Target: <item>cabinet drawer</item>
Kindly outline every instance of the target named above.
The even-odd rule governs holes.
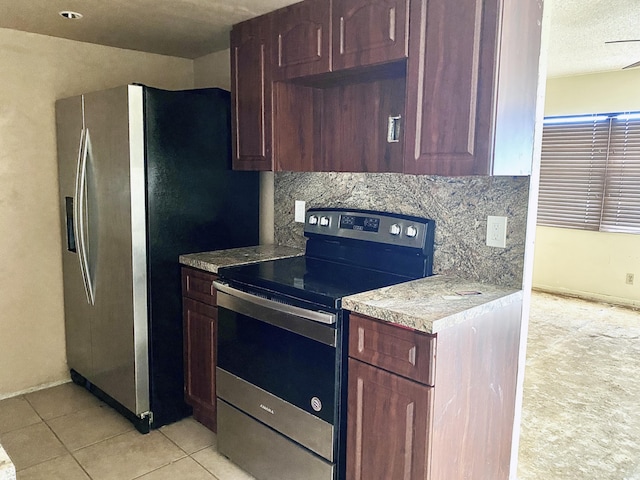
[[[434,385],[435,357],[435,347],[436,339],[435,335],[429,335],[351,313],[349,321],[349,356],[378,367],[427,385]]]
[[[213,281],[218,277],[214,274],[184,267],[182,269],[182,295],[189,298],[211,305],[217,305],[217,300],[216,296],[217,291],[213,286]]]

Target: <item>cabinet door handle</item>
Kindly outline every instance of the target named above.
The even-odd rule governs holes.
[[[396,11],[395,7],[389,9],[389,39],[393,42],[395,42],[395,36]]]
[[[388,122],[387,143],[397,143],[400,141],[401,119],[401,115],[395,116],[388,116]]]

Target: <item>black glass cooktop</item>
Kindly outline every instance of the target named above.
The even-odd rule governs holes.
[[[373,270],[311,257],[299,256],[231,267],[220,268],[218,272],[221,278],[233,284],[238,283],[245,286],[263,289],[335,309],[341,308],[341,299],[346,296],[412,280],[412,277]]]

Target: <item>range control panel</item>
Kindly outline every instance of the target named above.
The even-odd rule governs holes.
[[[435,224],[434,220],[392,213],[363,210],[329,209],[310,209],[306,212],[304,233],[325,235],[340,238],[346,238],[424,249],[433,239]]]

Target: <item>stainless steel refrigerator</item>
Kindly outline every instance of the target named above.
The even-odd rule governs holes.
[[[135,84],[56,101],[65,316],[67,359],[73,381],[85,386],[130,419],[142,433],[190,415],[190,408],[184,403],[181,288],[179,254],[258,244],[258,215],[259,181],[257,172],[235,172],[231,170],[230,93],[220,89],[165,91]]]

